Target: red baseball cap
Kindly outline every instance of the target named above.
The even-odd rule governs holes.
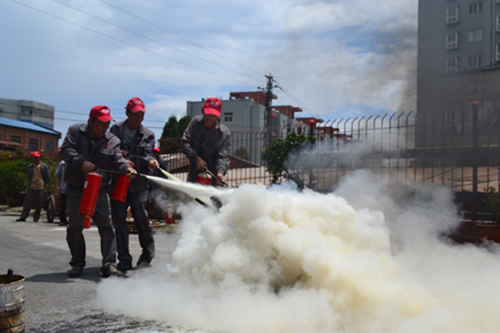
[[[93,107],[90,112],[90,118],[96,118],[101,121],[103,122],[114,121],[114,120],[110,115],[110,110],[107,106],[99,105]]]
[[[222,106],[222,103],[218,98],[212,97],[206,100],[202,108],[203,112],[206,114],[211,114],[220,117],[221,110]]]
[[[41,157],[41,153],[38,151],[33,152],[31,153],[32,157]]]
[[[143,101],[138,97],[134,97],[129,100],[127,106],[124,108],[130,110],[130,112],[134,113],[139,112],[146,112],[145,109],[145,105]]]
[[[154,151],[159,152],[161,152],[160,148],[156,146],[154,147]]]

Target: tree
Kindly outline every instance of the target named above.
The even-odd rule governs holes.
[[[309,163],[310,159],[301,157],[311,145],[315,144],[316,138],[312,136],[307,137],[303,134],[299,134],[292,132],[284,139],[277,138],[272,142],[268,144],[262,153],[262,157],[267,163],[267,170],[272,176],[271,183],[276,184],[282,178],[296,182],[299,189],[303,189],[305,186],[304,176],[306,170],[312,167]],[[310,177],[308,187],[313,189],[315,181]]]
[[[190,116],[187,115],[178,120],[175,116],[171,116],[168,120],[164,127],[160,141],[160,148],[162,153],[173,153],[180,152],[180,140],[184,131],[191,120]]]

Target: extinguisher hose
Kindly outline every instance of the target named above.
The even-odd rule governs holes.
[[[207,173],[212,177],[214,178],[218,178],[206,167],[205,166],[204,171]],[[229,185],[225,182],[221,181],[224,186],[225,187],[229,187]]]
[[[95,172],[100,173],[104,173],[118,175],[127,175],[127,172],[115,171],[103,169],[96,169]],[[138,173],[134,175],[136,176],[147,177],[147,175]]]
[[[105,173],[117,175],[126,175],[127,173],[125,172],[115,171],[103,169],[96,169],[95,172],[101,173]],[[212,197],[209,199],[211,199],[213,203],[217,208],[218,210],[222,205],[219,199],[217,198]],[[203,206],[207,208],[211,208],[208,204],[201,199],[199,198],[194,198],[194,200]],[[172,180],[176,180],[181,181],[181,180],[173,176],[169,173],[162,169],[159,169],[164,173],[170,175]],[[147,175],[141,174],[138,173],[137,176],[147,177]]]

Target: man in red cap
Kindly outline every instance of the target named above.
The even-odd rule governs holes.
[[[31,152],[31,156],[34,162],[28,165],[28,184],[26,192],[26,196],[23,205],[23,210],[21,216],[15,221],[24,222],[29,215],[32,206],[36,203],[35,213],[34,211],[33,218],[34,222],[39,222],[40,214],[43,202],[44,192],[50,182],[50,174],[48,166],[45,163],[41,162],[41,154],[39,151]]]
[[[155,245],[153,235],[153,230],[148,217],[149,188],[150,184],[148,179],[144,177],[137,177],[130,182],[126,202],[111,200],[113,222],[115,226],[117,236],[118,270],[125,271],[132,269],[132,257],[129,251],[129,233],[128,224],[126,220],[128,207],[130,206],[132,215],[137,231],[142,252],[136,264],[138,268],[149,266],[155,255]],[[134,164],[134,168],[141,174],[151,175],[154,169],[158,168],[158,163],[153,154],[155,143],[155,137],[153,132],[142,125],[146,110],[144,102],[139,97],[132,97],[125,106],[127,119],[112,126],[110,132],[117,136],[121,141],[120,148],[123,156],[127,158]]]
[[[87,124],[75,124],[69,128],[61,148],[61,156],[67,162],[65,177],[69,217],[66,237],[71,253],[70,265],[73,267],[68,272],[69,277],[76,277],[81,275],[86,263],[85,258],[86,254],[85,241],[83,234],[83,224],[84,216],[78,213],[87,173],[95,171],[96,169],[126,172],[128,178],[133,178],[137,172],[130,166],[122,155],[120,149],[120,140],[114,135],[107,131],[110,125],[110,121],[114,121],[110,114],[109,108],[100,104],[91,109]],[[110,219],[111,211],[109,194],[112,183],[112,179],[109,173],[103,173],[94,214],[93,221],[98,228],[101,242],[102,266],[101,271],[104,277],[108,277],[112,275],[122,275],[116,267],[116,242],[115,233]]]
[[[212,185],[217,185],[222,186],[226,181],[226,174],[230,164],[229,155],[231,140],[231,132],[225,125],[220,122],[220,115],[222,106],[222,102],[217,98],[211,97],[205,101],[202,110],[202,115],[196,116],[191,120],[183,134],[181,141],[182,151],[190,161],[188,179],[191,182],[197,182],[197,178],[198,174],[204,172],[206,166],[218,178],[212,179]]]

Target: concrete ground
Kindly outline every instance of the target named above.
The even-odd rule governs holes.
[[[24,222],[15,222],[20,214],[20,209],[10,209],[6,211],[4,206],[0,213],[0,274],[7,274],[8,269],[12,269],[15,274],[25,276],[25,320],[26,332],[183,332],[179,329],[160,325],[153,322],[141,322],[130,318],[111,316],[103,313],[95,302],[96,288],[102,278],[100,273],[101,261],[98,230],[94,227],[84,230],[87,247],[87,265],[82,276],[77,278],[68,278],[67,271],[69,267],[70,254],[65,238],[65,227],[58,225],[59,221],[57,217],[54,223],[48,223],[43,215],[38,223],[33,222],[32,215]],[[171,259],[171,254],[175,248],[178,238],[176,234],[158,230],[155,235],[156,249],[156,256],[152,263],[152,267],[145,269],[154,272],[155,268],[168,263]],[[141,252],[136,234],[130,234],[131,253],[134,258],[134,265]],[[127,275],[131,276],[138,271],[130,271]]]

